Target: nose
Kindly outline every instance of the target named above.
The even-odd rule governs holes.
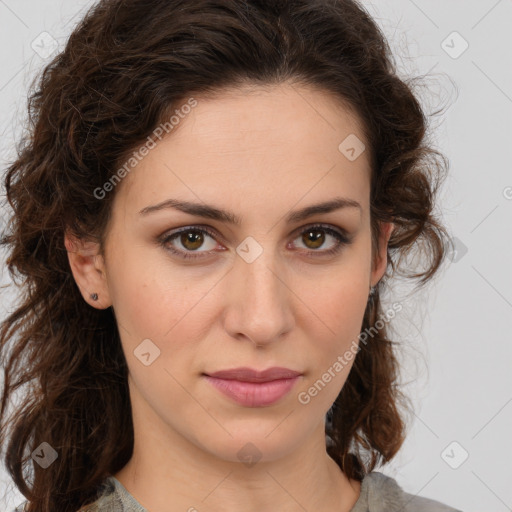
[[[224,319],[224,326],[226,330],[232,337],[240,340],[245,339],[261,347],[271,343],[293,329],[294,323],[293,304],[295,295],[288,285],[285,272],[281,265],[276,265],[270,251],[264,251],[257,259],[249,263],[242,258],[238,258],[227,278],[226,288],[228,292],[228,297]]]

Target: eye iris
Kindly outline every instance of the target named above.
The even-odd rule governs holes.
[[[200,232],[196,232],[188,231],[190,232],[185,232],[181,234],[180,240],[184,247],[190,250],[196,250],[202,246],[203,240],[203,236]],[[189,241],[194,245],[193,247],[189,246]]]
[[[322,230],[307,230],[303,235],[303,240],[308,242],[312,241],[314,246],[310,248],[317,248],[322,246],[324,241],[325,236]]]
[[[188,251],[195,251],[203,245],[204,241],[204,234],[200,231],[188,230],[190,231],[184,231],[179,234],[180,241],[183,247]],[[318,249],[325,243],[325,229],[314,228],[304,231],[302,234],[302,239],[306,246],[311,249]]]

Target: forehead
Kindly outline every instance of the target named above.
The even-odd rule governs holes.
[[[229,197],[239,202],[254,196],[270,202],[275,201],[291,206],[305,196],[312,200],[337,195],[356,196],[362,203],[368,194],[370,170],[368,152],[364,151],[355,159],[347,158],[346,146],[356,144],[358,153],[366,144],[360,122],[356,114],[327,92],[287,83],[282,85],[260,87],[252,86],[241,89],[220,91],[207,97],[195,96],[195,106],[182,112],[172,131],[157,144],[135,167],[123,181],[121,189],[117,193],[129,208],[137,211],[151,203],[164,200],[169,196],[216,202]],[[180,106],[175,104],[173,112],[179,111]]]
[[[239,152],[272,149],[273,154],[279,154],[278,147],[291,158],[291,147],[295,146],[295,153],[314,152],[318,159],[323,154],[325,158],[337,159],[339,143],[348,135],[355,134],[364,139],[360,120],[353,110],[328,92],[308,87],[284,83],[271,86],[246,86],[240,89],[232,89],[217,91],[209,96],[196,98],[197,104],[179,123],[178,129],[174,133],[175,143],[192,142],[203,145],[205,149],[220,151],[226,149]],[[266,146],[260,147],[261,141]]]

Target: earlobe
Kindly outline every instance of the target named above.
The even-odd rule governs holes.
[[[98,309],[105,309],[111,305],[111,302],[106,279],[106,272],[104,259],[99,252],[99,243],[91,241],[79,239],[67,232],[66,233],[63,240],[67,251],[69,264],[75,281],[85,301],[89,304]]]

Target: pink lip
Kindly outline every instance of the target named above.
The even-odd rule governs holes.
[[[246,367],[240,367],[227,370],[218,371],[213,373],[208,373],[207,376],[230,380],[236,380],[246,382],[267,382],[280,379],[287,379],[299,376],[301,373],[287,368],[279,367],[274,367],[261,371]]]
[[[251,407],[260,407],[270,405],[276,402],[287,394],[293,387],[300,377],[302,373],[284,368],[274,367],[261,372],[248,368],[239,368],[212,373],[208,375],[204,374],[205,379],[221,392],[241,405]]]

